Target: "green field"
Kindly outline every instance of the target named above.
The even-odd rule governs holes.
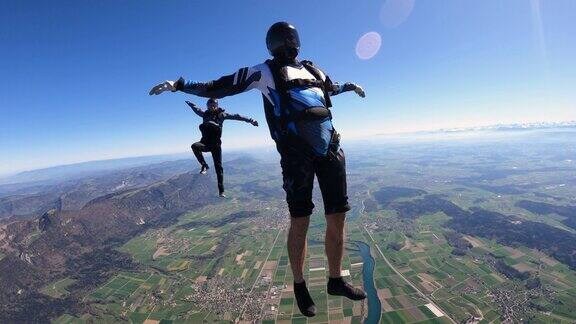
[[[70,278],[66,278],[64,279],[63,279],[48,285],[44,287],[40,290],[42,293],[55,298],[59,298],[68,294],[67,287],[75,282],[76,281]]]
[[[423,144],[415,147],[395,146],[376,148],[372,151],[352,151],[348,181],[350,205],[354,207],[347,217],[345,252],[342,268],[349,271],[347,279],[357,286],[363,285],[362,258],[354,242],[361,241],[367,243],[375,260],[374,281],[382,307],[380,320],[384,323],[448,323],[472,320],[481,323],[517,322],[520,317],[532,323],[576,323],[576,273],[551,255],[519,244],[507,245],[496,239],[460,233],[460,243],[467,242],[464,253],[458,253],[448,238],[455,231],[447,225],[453,218],[450,213],[415,203],[434,196],[464,210],[479,208],[497,212],[518,222],[536,222],[575,234],[561,216],[536,214],[515,206],[518,201],[528,200],[565,205],[573,204],[573,187],[549,185],[564,182],[572,176],[569,169],[558,166],[560,162],[544,158],[547,146],[538,151],[524,150],[505,144],[497,151],[491,144],[473,146],[441,143],[430,146]],[[356,302],[326,294],[328,267],[323,245],[325,224],[319,192],[315,192],[316,211],[311,218],[304,275],[319,312],[314,318],[305,318],[299,313],[292,290],[293,279],[286,248],[288,217],[282,191],[275,196],[269,193],[281,190],[278,166],[256,170],[241,165],[229,179],[230,199],[186,213],[170,226],[152,228],[118,248],[129,255],[138,266],[136,271],[113,274],[109,280],[87,293],[84,300],[91,305],[91,313],[68,314],[58,319],[61,324],[92,321],[141,323],[147,320],[180,323],[254,321],[266,323],[312,323],[341,322],[362,323],[368,312],[368,302]],[[381,188],[419,189],[414,195],[394,197],[388,201],[377,195]],[[56,297],[66,295],[66,285],[54,283],[44,288],[46,294]],[[501,264],[527,275],[524,279],[511,279]],[[258,217],[232,219],[230,215],[246,211],[258,211]],[[503,315],[508,305],[514,305],[514,317],[505,319]],[[537,288],[529,288],[528,281],[538,279]]]

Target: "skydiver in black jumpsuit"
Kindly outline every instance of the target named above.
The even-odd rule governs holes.
[[[278,22],[271,26],[266,36],[266,45],[273,58],[255,66],[242,68],[234,73],[209,82],[197,82],[183,79],[162,82],[150,90],[150,95],[157,95],[167,91],[181,91],[202,97],[219,98],[257,89],[262,93],[265,113],[271,136],[275,141],[281,160],[283,184],[291,217],[287,248],[294,280],[294,292],[299,309],[306,316],[315,316],[316,308],[307,288],[303,272],[306,255],[306,235],[314,205],[311,198],[315,176],[318,180],[322,195],[327,226],[325,244],[329,267],[328,294],[343,296],[353,300],[360,300],[366,298],[364,291],[349,284],[341,277],[345,220],[346,213],[349,209],[344,154],[339,144],[340,137],[332,125],[331,104],[330,97],[344,92],[353,91],[361,97],[365,96],[363,89],[354,83],[336,84],[321,70],[309,61],[297,60],[300,48],[299,35],[293,26],[285,22]]]
[[[223,109],[218,106],[218,101],[211,97],[207,102],[207,109],[205,112],[191,102],[185,101],[197,115],[203,118],[203,123],[199,126],[202,136],[200,141],[193,144],[191,147],[198,161],[201,165],[201,169],[200,173],[205,174],[209,168],[203,156],[202,152],[211,152],[217,177],[220,197],[225,197],[224,192],[222,158],[221,141],[222,129],[224,120],[234,120],[243,121],[258,127],[257,121],[237,114],[229,114]]]

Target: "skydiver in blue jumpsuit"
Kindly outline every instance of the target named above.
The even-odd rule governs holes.
[[[202,97],[219,98],[257,89],[262,93],[265,113],[271,136],[275,140],[277,149],[280,154],[284,188],[291,217],[291,221],[287,244],[289,257],[294,279],[294,291],[299,309],[306,316],[315,316],[316,308],[307,288],[303,273],[306,251],[306,234],[313,209],[312,194],[314,176],[317,177],[323,198],[325,215],[327,223],[325,245],[329,266],[329,276],[327,292],[332,295],[344,296],[353,300],[360,300],[366,298],[364,291],[349,284],[340,276],[343,251],[345,216],[350,207],[348,202],[344,153],[340,147],[340,137],[332,125],[330,97],[348,91],[353,91],[361,97],[366,95],[359,85],[351,83],[340,84],[332,82],[326,74],[309,61],[299,61],[300,40],[297,30],[287,22],[277,22],[270,27],[266,36],[266,44],[272,58],[259,65],[241,68],[236,72],[208,82],[198,82],[181,79],[161,83],[150,90],[150,95],[158,95],[165,91],[181,91]]]

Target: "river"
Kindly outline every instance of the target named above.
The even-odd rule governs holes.
[[[358,248],[363,261],[362,274],[363,272],[363,286],[367,295],[368,311],[368,315],[363,324],[368,324],[379,323],[381,318],[381,302],[378,296],[373,277],[374,275],[375,261],[370,252],[370,246],[362,241],[352,241]],[[311,244],[324,244],[324,241],[310,239],[308,243]]]
[[[368,305],[368,315],[364,323],[366,324],[379,323],[381,316],[381,303],[378,297],[376,287],[375,287],[373,278],[375,263],[374,259],[370,252],[370,246],[364,242],[360,241],[355,241],[355,243],[359,249],[363,260],[363,269],[362,267],[364,289],[367,295]]]

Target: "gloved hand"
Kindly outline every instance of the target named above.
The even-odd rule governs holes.
[[[258,127],[256,126],[260,126],[259,125],[257,121],[252,119],[250,122],[252,125]]]
[[[355,93],[359,95],[359,96],[363,98],[365,97],[365,93],[361,86],[356,85],[356,88],[354,90]]]
[[[176,89],[175,85],[176,81],[170,81],[168,80],[164,82],[155,86],[150,90],[149,95],[158,95],[165,91],[170,91],[175,93]]]

